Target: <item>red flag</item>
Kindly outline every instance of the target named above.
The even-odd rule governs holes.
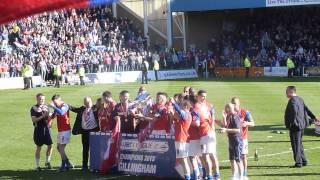
[[[142,144],[141,143],[152,133],[153,127],[154,122],[150,122],[147,126],[147,127],[140,131],[138,135],[138,140],[140,144],[141,147]]]
[[[0,24],[6,23],[11,21],[32,15],[48,11],[51,11],[56,9],[69,8],[83,8],[88,6],[88,0],[1,0],[0,7]]]
[[[44,12],[51,11],[59,9],[74,8],[84,8],[93,7],[105,4],[109,4],[113,2],[116,2],[118,0],[1,0],[0,5],[0,24],[2,24],[25,17]]]
[[[116,165],[118,163],[119,155],[118,157],[120,146],[120,139],[121,135],[120,128],[120,123],[121,125],[120,119],[118,119],[114,128],[112,131],[111,138],[109,138],[108,143],[108,147],[103,160],[101,164],[101,173],[108,173],[112,166]]]

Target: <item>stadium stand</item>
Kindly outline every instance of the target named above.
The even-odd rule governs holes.
[[[151,53],[148,49],[141,30],[136,27],[130,19],[126,18],[114,18],[110,8],[108,6],[83,10],[71,10],[57,11],[50,13],[46,13],[28,18],[0,27],[1,63],[1,77],[12,77],[21,76],[21,69],[23,63],[30,61],[35,70],[35,74],[41,75],[44,71],[47,80],[53,80],[54,65],[61,64],[62,73],[75,73],[82,63],[84,65],[86,73],[126,71],[140,70],[143,58],[147,58],[151,63],[153,55],[159,51]],[[174,53],[174,50],[160,52],[160,65],[162,69],[169,69],[180,63],[180,67],[192,66],[188,63],[182,62],[187,58],[180,53]]]
[[[248,55],[255,66],[259,67],[280,66],[286,66],[286,57],[289,55],[293,56],[297,67],[319,66],[320,62],[319,51],[320,47],[319,38],[319,28],[320,18],[316,15],[319,10],[319,7],[300,8],[291,7],[289,8],[279,8],[258,10],[247,14],[235,25],[236,29],[227,28],[222,30],[222,35],[217,38],[212,38],[208,47],[209,53],[216,57],[218,66],[227,67],[239,67],[243,61],[243,58]],[[295,13],[299,10],[301,13]]]
[[[224,21],[219,34],[212,34],[212,39],[208,39],[207,49],[190,48],[186,51],[178,51],[172,48],[147,47],[147,41],[143,36],[142,31],[128,18],[114,18],[110,6],[82,10],[68,10],[46,13],[28,18],[0,27],[0,78],[21,76],[22,65],[27,61],[31,62],[37,75],[46,73],[46,80],[52,80],[54,65],[62,63],[62,73],[76,73],[81,64],[84,64],[86,73],[126,71],[140,70],[142,61],[145,57],[151,65],[155,54],[159,55],[160,69],[194,68],[198,70],[204,67],[203,63],[207,60],[214,60],[213,65],[217,67],[242,67],[244,56],[249,56],[254,67],[273,67],[286,66],[286,60],[288,56],[292,56],[300,75],[302,67],[320,66],[319,18],[317,14],[319,7],[313,7],[265,8],[252,11],[247,9],[241,18],[231,24]],[[298,9],[302,15],[296,13]]]

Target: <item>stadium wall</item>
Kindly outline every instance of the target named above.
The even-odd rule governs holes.
[[[125,71],[123,72],[115,72],[93,73],[86,73],[84,79],[85,83],[102,84],[123,83],[132,82],[136,82],[141,81],[142,73],[141,71]],[[185,69],[183,70],[176,70],[158,71],[158,80],[183,79],[196,78],[199,76],[198,75],[195,69]],[[15,77],[13,78],[0,78],[0,85],[1,83],[0,89],[18,89],[24,87],[23,77]],[[74,75],[67,75],[66,77],[70,85],[79,84],[80,80],[78,75],[72,74]],[[43,82],[40,76],[33,76],[32,79],[33,83],[33,87],[41,86]],[[155,80],[155,71],[148,71],[148,80]]]

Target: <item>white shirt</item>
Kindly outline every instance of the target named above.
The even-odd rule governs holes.
[[[93,129],[97,127],[97,125],[92,109],[86,109],[83,111],[82,118],[82,127],[84,130],[88,130]]]

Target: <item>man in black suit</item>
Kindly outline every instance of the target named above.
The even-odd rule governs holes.
[[[303,99],[296,94],[296,90],[295,86],[288,86],[286,90],[286,94],[289,99],[285,112],[285,116],[284,116],[286,128],[289,129],[290,134],[290,138],[293,154],[293,155],[295,162],[294,168],[299,168],[307,165],[307,160],[304,154],[304,149],[302,143],[302,139],[303,133],[305,128],[307,128],[312,120],[316,120],[315,116],[309,109],[305,104]]]
[[[147,60],[145,58],[142,64],[142,83],[140,84],[148,84],[148,74],[149,64]]]
[[[78,108],[70,106],[70,110],[73,112],[77,113],[76,120],[72,130],[72,134],[75,135],[81,134],[83,149],[82,156],[83,154],[82,165],[82,170],[87,170],[88,168],[89,148],[89,140],[90,132],[94,132],[99,131],[99,128],[97,119],[97,112],[98,110],[96,105],[93,105],[92,100],[90,97],[85,97],[84,100],[84,105]]]

